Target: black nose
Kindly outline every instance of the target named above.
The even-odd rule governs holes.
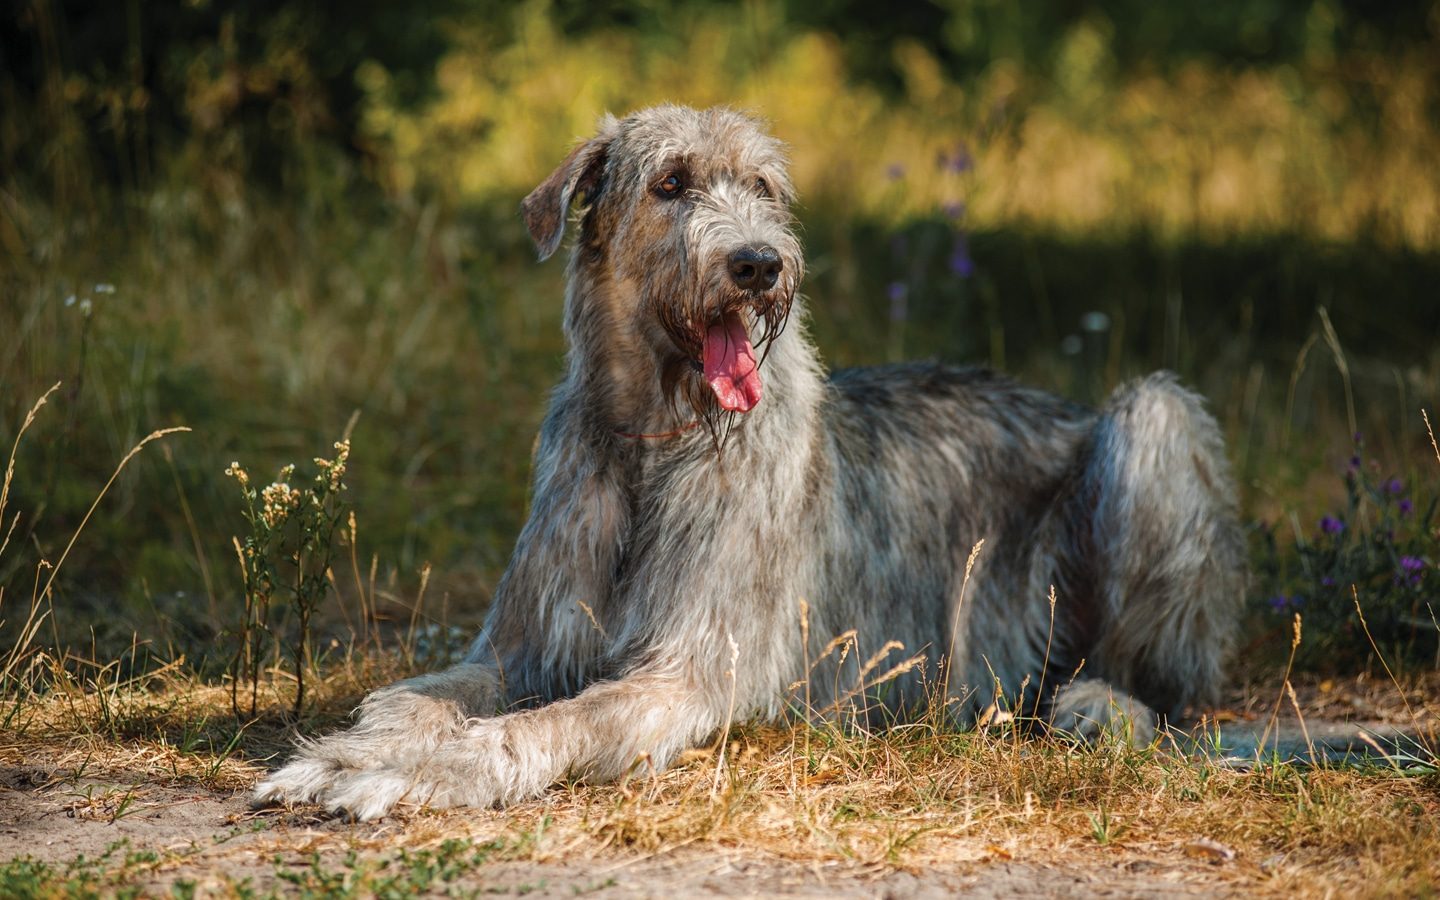
[[[774,248],[767,246],[756,247],[746,246],[733,251],[728,260],[729,270],[733,281],[740,289],[758,291],[773,288],[783,267],[782,259]]]

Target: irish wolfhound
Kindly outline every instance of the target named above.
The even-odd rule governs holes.
[[[483,806],[533,797],[561,778],[612,779],[639,765],[662,768],[733,719],[773,718],[808,701],[802,714],[834,714],[863,703],[880,719],[911,715],[938,695],[962,724],[999,700],[1081,734],[1127,720],[1137,741],[1151,736],[1155,717],[1211,697],[1220,680],[1242,590],[1244,556],[1220,434],[1198,398],[1164,374],[1125,384],[1096,412],[983,371],[923,363],[823,374],[798,292],[804,265],[789,211],[793,195],[781,146],[740,113],[664,106],[603,122],[521,206],[542,259],[557,251],[572,202],[581,201],[563,314],[569,362],[545,418],[536,453],[532,508],[484,626],[462,665],[378,690],[363,702],[355,728],[302,745],[294,759],[258,785],[256,801],[313,801],[367,819],[402,803]],[[836,634],[850,643],[846,653],[822,653]],[[984,540],[967,581],[967,557]]]

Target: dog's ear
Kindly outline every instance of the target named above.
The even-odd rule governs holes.
[[[589,203],[594,200],[602,186],[602,177],[616,123],[614,119],[607,116],[602,122],[599,134],[575,148],[552,174],[521,202],[522,215],[542,261],[550,257],[559,248],[570,206],[578,195],[583,195]]]

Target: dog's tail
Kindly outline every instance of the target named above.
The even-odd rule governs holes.
[[[1245,586],[1245,548],[1220,430],[1199,396],[1181,387],[1170,373],[1159,373],[1121,386],[1106,405],[1097,424],[1081,495],[1094,503],[1091,525],[1097,572],[1098,631],[1091,672],[1132,693],[1163,714],[1176,715],[1189,704],[1215,700],[1233,643]]]

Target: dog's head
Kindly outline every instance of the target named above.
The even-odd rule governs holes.
[[[558,250],[571,202],[581,202],[580,233],[572,263],[572,278],[583,279],[591,289],[585,308],[570,311],[566,327],[603,329],[623,352],[652,354],[662,391],[672,402],[683,398],[700,416],[711,419],[725,411],[746,413],[760,401],[763,390],[760,369],[767,346],[784,328],[804,270],[790,212],[793,195],[782,146],[749,117],[725,108],[704,110],[661,105],[618,120],[606,116],[595,137],[574,149],[557,170],[522,202],[524,218],[543,260]]]

